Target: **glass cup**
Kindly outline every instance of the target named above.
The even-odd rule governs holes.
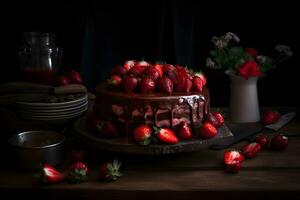
[[[55,75],[59,70],[62,58],[62,50],[56,46],[55,41],[55,35],[52,33],[44,33],[33,32],[29,33],[23,33],[23,40],[22,44],[19,48],[17,54],[19,62],[20,69],[21,75],[22,80],[30,82],[53,85],[55,82]]]

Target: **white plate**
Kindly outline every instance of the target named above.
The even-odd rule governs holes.
[[[25,115],[27,116],[22,116],[23,118],[33,120],[41,121],[45,121],[62,120],[69,119],[77,117],[83,114],[87,109],[86,107],[86,109],[80,112],[78,112],[74,114],[54,116],[50,117],[52,116],[31,116]]]
[[[29,102],[18,102],[18,103],[20,107],[33,108],[54,108],[52,107],[58,108],[63,107],[67,107],[80,104],[81,103],[86,102],[88,98],[88,96],[87,94],[79,98],[72,101],[56,103],[51,103]]]
[[[49,115],[56,113],[64,113],[73,112],[77,110],[82,109],[88,106],[88,102],[84,102],[84,103],[70,107],[65,108],[49,109],[37,109],[25,108],[21,107],[19,111],[20,113],[29,114],[51,114]]]

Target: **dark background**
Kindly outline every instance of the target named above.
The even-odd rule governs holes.
[[[102,81],[109,69],[129,59],[139,59],[144,58],[150,61],[162,60],[174,64],[179,64],[201,70],[206,74],[212,98],[212,106],[227,106],[229,98],[229,78],[220,71],[212,71],[204,67],[205,61],[209,51],[212,47],[210,40],[213,35],[219,35],[230,31],[238,34],[244,46],[254,47],[260,52],[267,55],[272,55],[275,46],[280,43],[288,45],[293,49],[294,53],[293,57],[280,65],[276,70],[270,72],[263,78],[259,80],[259,88],[260,102],[262,106],[299,106],[298,88],[299,84],[297,53],[299,32],[298,27],[299,12],[296,5],[286,2],[272,3],[272,6],[249,2],[232,5],[226,4],[208,4],[190,1],[168,1],[164,0],[140,1],[123,1],[111,0],[96,3],[87,1],[70,2],[56,1],[44,1],[36,2],[30,1],[16,2],[12,1],[1,8],[6,11],[2,18],[3,24],[2,48],[6,53],[2,61],[1,82],[14,80],[18,69],[15,53],[20,41],[21,33],[27,31],[35,31],[54,32],[57,37],[57,44],[63,48],[64,54],[62,67],[76,69],[81,72],[89,89],[93,91],[97,84]]]

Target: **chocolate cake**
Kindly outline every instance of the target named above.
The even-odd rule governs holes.
[[[142,124],[154,125],[158,127],[164,127],[175,128],[182,121],[186,121],[193,128],[200,126],[209,111],[209,90],[205,87],[202,92],[190,92],[189,94],[176,92],[170,95],[162,93],[145,94],[133,93],[128,94],[116,89],[105,83],[101,83],[96,89],[96,100],[94,110],[97,113],[103,118],[110,119],[117,126],[123,137],[131,136],[135,127]]]
[[[209,112],[209,101],[210,103],[209,90],[205,87],[206,79],[202,73],[197,73],[185,67],[168,64],[151,64],[145,61],[128,61],[122,66],[113,68],[106,81],[100,84],[96,89],[96,100],[94,106],[94,114],[97,116],[96,125],[92,126],[96,131],[100,137],[116,138],[120,137],[132,139],[135,131],[139,126],[142,130],[144,126],[148,130],[140,134],[144,135],[150,128],[152,133],[165,127],[171,131],[174,138],[177,131],[179,134],[181,128],[191,130],[182,130],[186,133],[193,132],[196,137],[199,128],[206,118]],[[191,139],[192,135],[188,133],[188,137],[184,136],[179,138]],[[136,142],[142,143],[137,139],[135,138]],[[141,141],[146,140],[143,137]]]

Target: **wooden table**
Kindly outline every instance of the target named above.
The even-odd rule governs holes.
[[[293,122],[286,126],[279,132],[289,135],[289,146],[286,151],[276,152],[268,150],[264,150],[255,158],[247,160],[242,163],[242,170],[237,174],[229,174],[224,172],[222,163],[223,151],[206,150],[190,153],[157,157],[149,157],[118,155],[113,155],[102,152],[91,152],[90,156],[89,165],[91,169],[91,173],[88,181],[80,184],[71,184],[67,182],[63,182],[55,185],[45,186],[40,184],[33,178],[32,173],[19,172],[14,169],[4,167],[0,173],[0,194],[10,196],[8,198],[29,196],[41,199],[157,199],[205,199],[266,199],[286,199],[295,195],[299,198],[300,190],[300,122]],[[97,168],[102,161],[115,157],[119,158],[123,163],[122,173],[125,175],[115,182],[102,182],[97,179]],[[67,160],[64,165],[59,168],[65,171],[69,165]],[[231,148],[239,148],[247,142],[242,142]],[[5,160],[1,160],[2,165],[5,164]]]

